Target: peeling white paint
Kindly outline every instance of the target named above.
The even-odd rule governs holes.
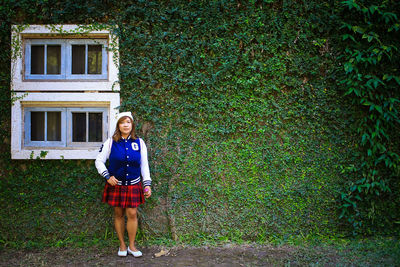
[[[59,80],[55,81],[37,80],[24,80],[24,61],[24,38],[58,38],[59,32],[49,25],[31,25],[24,27],[23,31],[18,32],[17,27],[13,25],[12,37],[13,54],[11,64],[11,90],[15,93],[12,97],[15,101],[12,106],[11,131],[11,155],[12,159],[26,159],[40,157],[41,151],[46,151],[47,155],[43,159],[95,159],[98,153],[99,147],[87,147],[83,148],[75,147],[52,148],[46,147],[24,147],[24,107],[104,107],[108,107],[108,136],[112,135],[115,129],[117,109],[120,105],[120,101],[118,77],[118,52],[108,51],[108,78],[103,80]],[[85,32],[85,38],[107,38],[109,42],[112,40],[118,43],[118,40],[112,38],[108,30],[94,30],[89,32]],[[56,29],[62,27],[62,31],[77,35],[82,34],[79,25],[54,25]]]

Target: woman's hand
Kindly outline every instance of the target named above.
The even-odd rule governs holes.
[[[113,186],[117,185],[118,181],[114,176],[112,176],[106,181],[112,186]]]
[[[145,198],[149,198],[151,195],[151,187],[149,186],[145,186],[144,190],[144,194]]]

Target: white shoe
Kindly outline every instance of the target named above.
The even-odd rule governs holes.
[[[127,250],[123,251],[119,250],[121,249],[119,247],[118,256],[122,257],[126,257],[127,255],[128,250],[127,252]]]
[[[127,251],[128,253],[133,255],[135,257],[140,257],[142,256],[142,252],[140,251],[134,251],[130,250],[129,246],[128,245]]]

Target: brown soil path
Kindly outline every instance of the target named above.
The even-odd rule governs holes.
[[[57,249],[53,248],[37,251],[21,251],[5,250],[0,252],[0,266],[158,266],[200,266],[227,266],[303,266],[307,265],[330,266],[336,266],[339,264],[337,255],[333,252],[325,251],[302,252],[297,249],[290,247],[257,246],[245,245],[237,246],[231,245],[226,245],[222,247],[203,247],[199,248],[187,247],[176,247],[168,249],[166,255],[155,257],[162,249],[157,247],[145,248],[142,249],[143,257],[139,258],[135,258],[131,255],[127,257],[117,257],[115,249],[90,249],[87,251],[81,248]]]

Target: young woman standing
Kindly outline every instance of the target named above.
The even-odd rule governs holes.
[[[118,256],[126,256],[131,253],[134,257],[139,257],[143,255],[135,246],[135,239],[138,225],[137,214],[137,207],[145,202],[145,198],[151,197],[151,181],[147,153],[147,148],[143,140],[136,136],[135,129],[131,112],[123,112],[118,115],[116,128],[112,138],[109,138],[102,146],[95,162],[96,167],[98,171],[106,180],[103,194],[102,201],[114,207],[114,220],[115,228],[120,244]],[[126,228],[128,232],[129,240],[129,246],[127,246],[124,240],[125,224],[125,214],[127,218]],[[109,159],[109,166],[104,165]]]

